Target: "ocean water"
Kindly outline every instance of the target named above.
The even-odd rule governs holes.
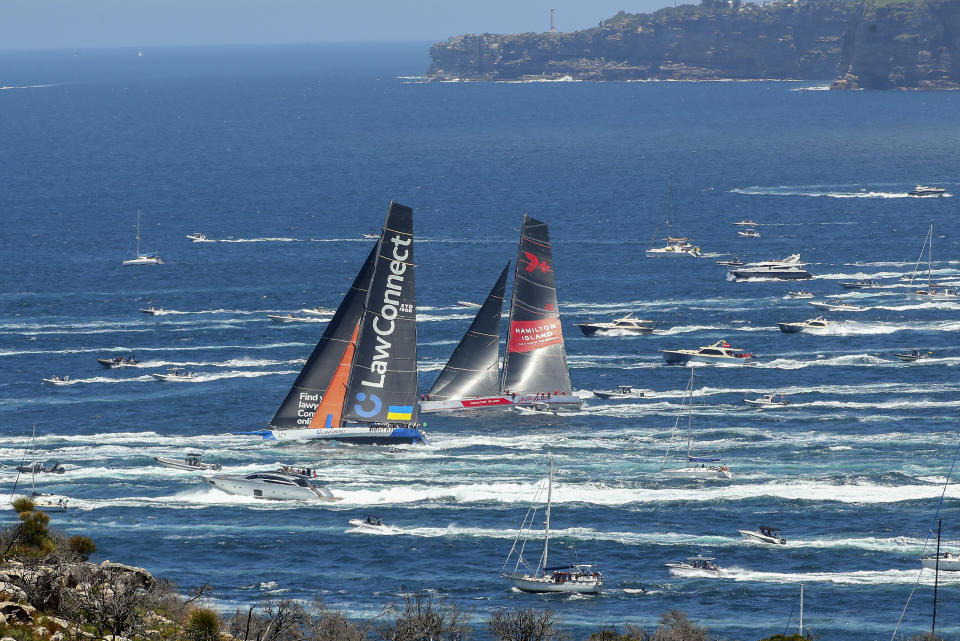
[[[932,220],[934,279],[960,282],[957,200],[905,197],[918,182],[960,193],[960,96],[951,92],[829,93],[807,83],[422,83],[415,78],[428,64],[425,44],[356,46],[20,52],[0,54],[0,263],[4,277],[0,300],[0,486],[11,489],[36,427],[38,456],[68,466],[65,475],[39,479],[43,489],[68,494],[75,509],[53,518],[57,528],[94,537],[99,557],[143,566],[188,588],[208,581],[225,611],[267,596],[322,599],[353,616],[373,616],[386,601],[418,589],[448,595],[481,622],[496,607],[551,607],[579,638],[605,624],[653,623],[661,612],[677,607],[721,637],[750,640],[783,631],[804,583],[806,622],[826,639],[888,639],[918,578],[919,562],[958,443],[960,301],[913,301],[898,278],[912,272]],[[515,249],[523,212],[549,222],[572,379],[586,398],[580,413],[543,417],[507,413],[426,417],[433,445],[392,454],[381,448],[268,443],[228,433],[265,427],[322,330],[322,323],[276,325],[266,315],[338,303],[371,246],[360,235],[378,231],[391,198],[415,208],[421,385],[425,392],[471,320],[456,300],[481,300]],[[590,597],[535,596],[511,591],[498,574],[532,498],[545,478],[550,453],[556,460],[552,560],[596,561],[608,576],[604,594]],[[729,482],[669,480],[658,476],[690,371],[664,365],[657,350],[704,345],[722,339],[760,355],[755,367],[698,366],[693,426],[696,451],[721,456],[736,476]],[[288,463],[315,467],[343,502],[325,506],[248,501],[205,488],[194,474],[158,467],[152,456],[179,456],[197,450],[236,473]],[[731,255],[760,260],[800,252],[817,278],[806,283],[731,282],[715,261]],[[827,315],[843,324],[819,334],[784,335],[775,324],[816,316],[808,301],[782,297],[799,287],[871,307],[867,312]],[[706,253],[700,260],[645,259],[643,251],[664,228],[663,204],[670,184],[674,195],[671,234],[687,236]],[[573,324],[630,312],[659,322],[652,336],[584,338]],[[663,563],[702,552],[727,569],[722,579],[673,579]],[[960,635],[960,577],[942,576],[938,629]],[[928,630],[934,577],[923,573],[900,632]],[[782,549],[748,544],[736,532],[761,524],[781,526],[790,543]],[[133,253],[137,210],[142,210],[143,249],[161,252],[163,267],[121,267]],[[376,536],[348,532],[347,520],[371,513],[396,526],[398,535]],[[960,540],[960,507],[952,484],[940,512],[948,545]],[[623,384],[654,390],[644,399],[602,402],[588,392]],[[780,410],[750,410],[742,400],[770,392],[787,393],[793,405]],[[149,374],[180,365],[199,373],[193,382],[158,384]],[[135,351],[141,366],[107,372],[94,359]],[[853,294],[839,288],[840,279],[883,278],[883,287]],[[893,353],[913,346],[934,352],[930,360],[905,365]],[[756,219],[761,239],[739,239],[733,221]],[[72,386],[43,385],[50,375],[70,375]],[[196,230],[217,242],[191,243],[184,236]],[[157,317],[138,313],[151,304],[168,310]]]

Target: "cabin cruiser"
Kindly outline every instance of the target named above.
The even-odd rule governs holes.
[[[746,229],[748,230],[738,231],[738,237],[745,237],[758,238],[762,235],[754,229]]]
[[[593,392],[596,397],[603,399],[613,400],[615,399],[638,398],[644,397],[644,391],[633,387],[629,385],[621,385],[613,390],[594,390]]]
[[[166,382],[167,381],[190,380],[196,378],[196,374],[182,368],[172,367],[165,373],[154,373],[150,374],[157,380]]]
[[[750,263],[729,272],[735,279],[771,278],[781,280],[798,280],[813,278],[812,274],[802,267],[807,263],[801,263],[800,254],[793,254],[783,259]]]
[[[739,364],[753,362],[756,357],[755,354],[745,352],[741,349],[732,347],[728,342],[722,340],[708,346],[703,346],[695,350],[684,349],[674,350],[660,350],[666,362],[672,364],[684,364],[689,362],[712,363],[732,363]]]
[[[918,197],[941,197],[947,194],[946,189],[939,187],[918,185],[908,192],[908,195]]]
[[[744,530],[738,530],[742,537],[750,541],[763,543],[785,545],[788,541],[781,536],[782,532],[780,529],[761,525],[757,529],[752,531]]]
[[[744,402],[755,407],[780,407],[789,405],[790,401],[781,393],[778,398],[776,394],[769,394],[755,399],[744,399]]]
[[[55,461],[51,466],[46,466],[42,461],[36,461],[30,464],[17,466],[17,470],[22,473],[29,473],[33,474],[42,473],[48,473],[63,474],[66,470],[64,466]]]
[[[778,323],[779,330],[784,333],[799,333],[803,331],[810,330],[826,329],[831,323],[822,316],[818,317],[799,322],[789,323]]]
[[[365,239],[379,239],[381,234],[377,233],[365,233],[361,236]]]
[[[349,520],[349,524],[353,527],[353,531],[369,533],[382,534],[395,533],[396,529],[383,523],[379,517],[369,515],[364,518],[354,518]]]
[[[191,234],[186,235],[186,238],[194,242],[208,242],[207,237],[202,233],[196,232]]]
[[[721,568],[716,564],[715,559],[708,557],[704,557],[698,554],[696,557],[690,557],[684,560],[669,562],[664,565],[668,568],[670,574],[674,576],[689,577],[720,576],[721,572]]]
[[[820,309],[824,309],[828,311],[835,311],[858,312],[867,311],[867,307],[856,306],[850,303],[834,299],[831,299],[826,301],[810,301],[809,304]]]
[[[923,567],[929,569],[938,569],[944,571],[960,571],[960,556],[950,552],[941,552],[939,555],[935,554],[920,557],[921,562]]]
[[[733,223],[736,226],[744,226],[753,227],[757,226],[757,222],[750,220],[741,220],[741,221]]]
[[[142,313],[152,315],[161,315],[164,311],[162,308],[153,306],[152,305],[147,308],[141,308],[138,310]]]
[[[609,322],[598,322],[578,323],[577,325],[585,336],[591,336],[604,331],[615,331],[633,335],[649,334],[653,332],[655,323],[653,321],[636,319],[631,313],[627,315]]]
[[[190,453],[183,459],[174,459],[163,457],[154,457],[154,460],[166,467],[187,470],[207,470],[220,471],[222,468],[221,464],[201,462],[202,455],[198,453]]]
[[[328,488],[318,485],[300,475],[270,471],[245,474],[206,476],[200,477],[208,484],[230,494],[272,500],[285,500],[336,501],[342,498],[334,496]]]
[[[667,237],[667,246],[660,248],[650,248],[645,251],[646,257],[663,257],[680,256],[701,257],[700,247],[696,247],[689,243],[689,239],[684,237]]]
[[[281,323],[300,322],[310,320],[305,318],[297,316],[292,313],[284,315],[268,314],[267,316],[271,321]]]
[[[909,362],[931,358],[933,352],[928,351],[922,353],[919,349],[915,348],[905,353],[895,353],[894,355],[902,361]]]
[[[716,261],[716,264],[720,266],[741,266],[745,264],[742,260],[735,256],[732,260],[724,260]]]
[[[69,376],[62,376],[54,375],[47,378],[43,378],[42,381],[48,383],[55,385],[66,385],[70,384],[76,381],[71,381]]]
[[[814,294],[811,292],[803,290],[797,290],[795,291],[788,291],[784,298],[799,299],[804,299],[813,298]]]
[[[136,359],[134,354],[131,353],[127,357],[98,358],[96,361],[104,367],[109,369],[118,368],[140,364]]]
[[[853,289],[857,290],[877,287],[879,285],[879,281],[872,279],[860,279],[855,281],[843,281],[839,282],[840,286],[846,289]]]

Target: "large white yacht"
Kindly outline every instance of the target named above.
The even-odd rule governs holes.
[[[701,256],[701,252],[700,248],[692,245],[687,237],[668,237],[666,246],[657,248],[651,247],[645,251],[646,257],[662,257],[685,256],[697,258]]]
[[[666,362],[672,364],[684,364],[689,362],[710,363],[728,363],[739,364],[755,362],[755,354],[745,352],[743,349],[732,347],[727,341],[721,340],[711,345],[700,347],[696,349],[660,350]]]
[[[784,322],[778,323],[778,327],[782,333],[799,333],[808,330],[816,330],[825,329],[830,326],[831,322],[821,316],[816,317],[816,318],[798,322],[788,323]]]
[[[635,335],[649,334],[653,332],[655,323],[652,321],[639,319],[628,313],[627,315],[608,322],[594,322],[578,323],[577,325],[581,330],[584,335],[589,336],[595,335],[599,332],[605,332],[610,331],[620,333]]]
[[[780,545],[786,545],[787,541],[782,535],[782,531],[778,528],[770,527],[761,525],[755,530],[738,530],[743,538],[750,541],[764,543]]]
[[[771,278],[781,280],[799,280],[813,278],[812,274],[802,268],[806,263],[801,262],[799,254],[793,254],[783,259],[750,263],[744,265],[729,272],[734,278],[739,279]]]
[[[208,484],[230,494],[272,500],[287,500],[334,501],[341,500],[341,496],[336,498],[328,488],[315,484],[301,475],[271,471],[246,474],[205,476],[200,477]]]

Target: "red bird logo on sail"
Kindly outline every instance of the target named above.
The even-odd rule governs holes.
[[[525,251],[524,253],[529,263],[525,266],[525,271],[532,273],[538,268],[545,273],[553,271],[548,263],[542,262],[534,254]]]

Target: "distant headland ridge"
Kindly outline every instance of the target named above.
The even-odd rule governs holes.
[[[960,60],[960,0],[785,0],[757,4],[735,0],[703,0],[699,5],[685,4],[646,14],[619,13],[595,27],[567,33],[553,31],[507,35],[471,34],[452,37],[431,47],[431,64],[426,75],[433,80],[508,81],[539,80],[757,80],[762,79],[823,81],[838,89],[960,89],[960,80],[954,73],[953,60]]]

